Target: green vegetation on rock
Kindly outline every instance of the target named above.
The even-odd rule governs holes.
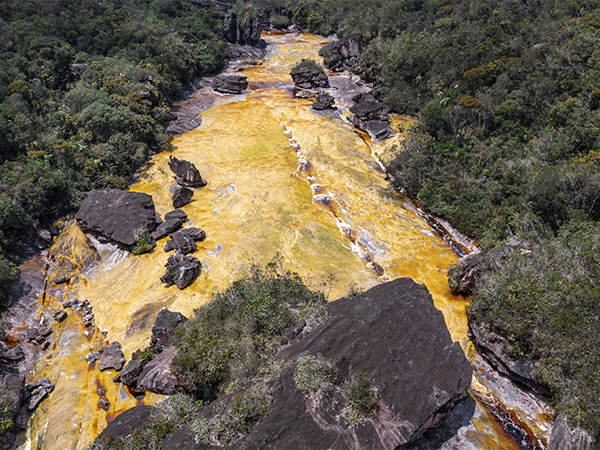
[[[178,327],[173,341],[180,351],[173,361],[173,367],[188,391],[199,394],[208,388],[214,395],[223,392],[229,384],[257,373],[270,355],[278,348],[282,335],[286,330],[304,320],[310,323],[321,319],[325,312],[325,299],[322,293],[312,291],[303,284],[299,276],[285,271],[275,262],[264,268],[253,266],[248,277],[235,281],[225,292],[217,294],[209,304],[196,310],[195,317]]]

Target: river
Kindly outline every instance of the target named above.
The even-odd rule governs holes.
[[[111,370],[100,372],[83,358],[109,341],[120,341],[128,361],[132,352],[149,344],[150,328],[156,315],[164,306],[190,317],[193,311],[244,273],[250,264],[266,264],[279,254],[285,267],[298,273],[308,285],[324,289],[330,301],[398,277],[409,277],[427,286],[452,335],[473,362],[475,376],[471,391],[476,405],[473,417],[444,448],[493,450],[546,447],[552,411],[541,402],[502,380],[477,356],[467,336],[466,299],[451,295],[446,278],[447,268],[459,260],[450,247],[420,215],[416,207],[394,190],[375,159],[390,143],[376,144],[354,129],[345,118],[344,105],[340,105],[341,114],[318,114],[310,109],[311,101],[293,97],[290,69],[304,57],[320,61],[317,51],[327,40],[309,34],[263,34],[271,49],[263,63],[243,71],[249,82],[249,92],[238,96],[216,94],[217,104],[202,114],[203,125],[174,139],[174,152],[158,154],[140,171],[138,181],[129,189],[152,195],[158,212],[163,215],[172,210],[170,187],[175,181],[167,165],[170,156],[193,161],[209,184],[195,191],[192,203],[184,207],[192,225],[202,228],[208,235],[196,254],[204,266],[198,281],[183,291],[164,287],[159,280],[169,255],[163,251],[165,239],[149,254],[134,257],[109,245],[99,245],[89,240],[69,221],[49,251],[23,267],[24,272],[45,271],[47,279],[58,273],[70,273],[74,279],[67,285],[45,287],[29,317],[22,312],[13,318],[15,340],[32,321],[44,320],[68,298],[88,299],[95,313],[95,327],[89,331],[73,311],[65,322],[53,325],[53,345],[44,352],[30,351],[33,381],[47,375],[57,388],[38,408],[20,445],[21,449],[85,449],[116,414],[139,403],[156,404],[165,397],[150,395],[137,399],[111,379],[117,374]],[[106,411],[97,405],[101,397],[111,402]],[[526,431],[520,434],[507,432],[513,425]],[[412,119],[395,117],[396,126]]]

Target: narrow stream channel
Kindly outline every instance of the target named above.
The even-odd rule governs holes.
[[[128,360],[133,352],[148,345],[151,326],[158,311],[165,307],[190,317],[195,309],[208,302],[214,293],[224,289],[252,264],[266,264],[279,254],[285,267],[300,274],[307,284],[324,289],[330,301],[399,277],[409,277],[427,286],[453,337],[473,361],[475,376],[471,392],[476,404],[474,416],[444,448],[493,450],[546,448],[552,410],[532,396],[525,394],[490,370],[476,354],[467,336],[466,299],[451,295],[446,278],[447,268],[458,260],[450,247],[406,199],[395,191],[373,156],[390,144],[374,144],[354,130],[343,116],[318,114],[310,109],[311,101],[294,98],[289,70],[302,58],[319,59],[317,51],[326,40],[309,34],[264,34],[272,49],[262,64],[244,71],[250,83],[247,95],[218,95],[220,103],[202,114],[203,125],[174,139],[175,152],[156,155],[143,169],[131,190],[151,194],[161,216],[172,210],[170,187],[175,181],[167,165],[170,156],[193,161],[209,184],[195,191],[193,202],[184,208],[192,224],[205,230],[208,236],[194,255],[204,264],[201,277],[188,289],[165,288],[159,280],[169,255],[163,251],[164,239],[153,252],[137,257],[87,239],[74,224],[68,224],[47,254],[23,269],[37,272],[45,259],[49,278],[59,271],[78,274],[69,284],[45,288],[34,316],[13,318],[15,340],[33,320],[40,322],[66,299],[88,300],[95,314],[95,326],[85,329],[80,316],[72,311],[65,322],[53,325],[54,344],[47,350],[32,355],[33,381],[47,375],[57,388],[35,413],[20,449],[85,449],[112,418],[120,412],[139,403],[154,404],[164,398],[155,394],[137,398],[113,381],[115,371],[100,372],[83,357],[108,341],[120,341]],[[103,409],[98,406],[101,397],[111,404]]]

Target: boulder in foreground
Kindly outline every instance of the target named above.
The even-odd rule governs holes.
[[[103,240],[115,243],[129,250],[149,232],[157,228],[155,206],[151,196],[143,193],[126,191],[115,189],[93,190],[82,203],[76,216],[77,225],[85,232],[90,232]]]

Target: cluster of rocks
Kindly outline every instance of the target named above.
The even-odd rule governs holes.
[[[325,66],[331,70],[337,72],[348,71],[352,72],[357,68],[358,62],[358,57],[363,46],[362,34],[358,33],[352,33],[342,38],[324,45],[319,51],[319,55],[323,56]]]
[[[69,308],[73,311],[76,311],[81,318],[83,326],[87,328],[92,328],[95,323],[95,318],[92,307],[89,300],[85,300],[81,301],[77,299],[67,300],[63,305],[63,308]]]
[[[387,138],[391,135],[389,116],[389,107],[383,103],[384,92],[378,88],[358,95],[352,99],[355,103],[350,109],[351,114],[348,119],[358,128],[366,132],[375,140],[383,140]]]
[[[152,328],[151,347],[159,354],[150,360],[143,358],[134,357],[124,368],[120,374],[114,378],[114,382],[120,382],[131,388],[133,392],[152,392],[165,395],[172,395],[181,389],[181,383],[171,371],[171,363],[177,353],[177,349],[169,343],[178,325],[185,323],[188,319],[180,313],[172,312],[167,309],[163,309],[159,313]]]
[[[22,348],[18,346],[9,347],[4,342],[0,342],[0,385],[4,386],[6,390],[2,393],[3,407],[16,412],[12,427],[0,435],[0,450],[7,450],[13,448],[17,435],[27,428],[30,415],[38,406],[54,389],[54,384],[47,378],[43,378],[31,384],[25,384],[25,376],[19,369],[19,365],[25,358]]]
[[[213,90],[221,93],[232,94],[240,94],[247,89],[248,85],[247,77],[240,75],[229,75],[221,74],[223,75],[218,75],[213,78],[212,85]]]
[[[325,88],[329,88],[330,86],[327,75],[324,72],[322,67],[310,60],[303,60],[301,63],[292,69],[291,76],[297,88],[308,89]]]
[[[472,375],[472,369],[459,344],[452,341],[441,312],[436,309],[426,287],[408,279],[399,279],[371,289],[357,296],[351,296],[328,304],[326,320],[310,328],[304,322],[290,330],[282,341],[283,346],[275,357],[275,361],[290,361],[286,367],[268,383],[272,399],[265,416],[243,436],[227,448],[240,449],[260,448],[269,449],[281,448],[342,449],[401,448],[417,440],[430,428],[440,426],[456,405],[466,398]],[[343,378],[347,378],[358,372],[366,372],[376,387],[377,404],[373,412],[353,428],[345,422],[343,410],[346,400],[338,387],[328,395],[306,393],[299,389],[294,378],[298,359],[307,355],[318,355],[331,363]],[[131,409],[115,419],[101,434],[101,438],[113,436],[125,437],[137,428],[143,427],[150,413],[145,406]],[[153,341],[164,347],[163,354],[169,349],[170,328],[185,321],[182,315],[162,310],[153,329]],[[199,450],[217,447],[197,442],[194,433],[188,425],[184,425],[163,442],[161,448]],[[160,358],[163,370],[155,371],[154,387],[164,392],[163,386],[169,384],[175,392],[178,388],[176,380],[165,378],[172,375],[168,370],[171,353]],[[236,400],[236,395],[222,395],[200,413],[209,422],[221,411],[227,410]],[[131,361],[118,379],[123,382],[124,374],[129,367],[137,374],[137,386],[148,386],[143,379],[150,362],[140,371],[140,361]],[[170,324],[158,335],[158,322]]]
[[[201,262],[196,258],[184,255],[197,251],[196,242],[206,239],[206,233],[198,228],[180,229],[187,220],[187,214],[179,208],[191,202],[193,195],[192,188],[204,187],[207,183],[193,163],[171,157],[168,164],[175,176],[176,184],[172,188],[172,200],[175,210],[165,215],[164,222],[156,211],[152,197],[146,194],[112,189],[92,191],[84,201],[76,215],[77,222],[81,229],[94,235],[100,240],[114,243],[130,251],[134,250],[143,241],[146,249],[156,247],[156,241],[168,236],[171,240],[166,243],[165,251],[176,250],[176,254],[168,259],[165,275],[160,279],[168,286],[174,284],[180,289],[184,289],[196,279],[201,270]],[[65,306],[83,309],[84,326],[92,327],[94,317],[89,304],[76,302]],[[66,277],[55,282],[65,282],[71,279]]]

